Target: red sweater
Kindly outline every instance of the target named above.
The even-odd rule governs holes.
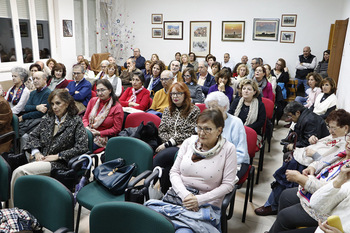
[[[65,79],[54,88],[56,89],[63,89],[67,87],[70,81],[69,81],[66,79]],[[52,79],[50,79],[47,84],[49,86],[51,82]]]
[[[112,106],[110,110],[108,115],[104,121],[97,129],[100,133],[102,138],[106,136],[109,137],[117,136],[121,130],[124,116],[124,112],[123,112],[121,104],[117,101],[114,106]],[[89,102],[85,113],[83,119],[84,126],[87,127],[89,124],[89,116],[92,110],[92,109],[97,101],[98,97],[93,97]],[[100,104],[97,113],[99,113],[104,105],[109,99],[104,101],[102,100],[101,99]]]
[[[150,92],[145,88],[137,94],[136,103],[141,104],[138,106],[132,107],[143,111],[148,110],[151,104],[150,101]],[[123,107],[128,107],[129,102],[127,101],[131,98],[132,94],[132,87],[128,87],[126,91],[122,93],[121,97],[119,99],[120,102]]]

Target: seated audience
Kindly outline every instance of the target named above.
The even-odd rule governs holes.
[[[268,64],[264,64],[264,67],[266,71],[266,75],[267,81],[271,83],[272,87],[272,90],[274,94],[276,94],[277,78],[271,74],[271,66]]]
[[[156,54],[152,54],[150,61],[150,64],[153,62],[160,60],[158,55]]]
[[[231,86],[233,89],[234,93],[238,93],[239,89],[240,89],[239,84],[242,80],[246,79],[249,73],[249,69],[248,69],[247,65],[243,64],[240,64],[237,68],[238,75],[236,77],[232,77],[231,80]]]
[[[237,63],[234,67],[232,71],[232,77],[236,77],[237,76],[239,71],[238,67],[242,64],[243,64],[245,63],[239,63],[241,62]],[[245,64],[246,66],[249,73],[249,67]]]
[[[148,109],[150,106],[150,94],[148,90],[143,86],[145,80],[142,72],[134,72],[134,75],[132,79],[131,78],[132,87],[131,87],[127,89],[123,93],[119,99],[120,102],[123,107],[130,107],[144,111]]]
[[[212,69],[212,65],[213,65],[215,61],[216,63],[216,57],[213,55],[209,55],[208,57],[207,55],[207,59],[206,57],[208,64],[208,71],[212,76],[213,74]]]
[[[274,102],[274,96],[271,83],[268,82],[266,76],[266,71],[264,67],[260,65],[255,68],[255,74],[253,80],[255,80],[257,82],[261,96],[265,98],[267,98]]]
[[[112,85],[107,79],[97,80],[97,87],[96,91],[99,97],[93,97],[89,102],[85,113],[83,118],[83,122],[85,127],[90,130],[94,137],[93,150],[95,150],[102,147],[105,148],[108,140],[111,137],[117,136],[121,130],[123,122],[124,113],[123,112],[122,107],[117,98],[115,94]]]
[[[35,90],[35,87],[33,83],[33,74],[38,71],[42,71],[41,68],[41,66],[35,63],[33,64],[29,67],[30,75],[30,77],[28,77],[27,81],[24,83],[27,88],[31,91]]]
[[[288,68],[286,67],[286,63],[284,59],[280,58],[277,61],[273,70],[271,70],[271,75],[276,77],[277,79],[277,84],[281,87],[283,98],[286,99],[289,94],[289,91],[287,87],[287,83],[289,82],[289,77]]]
[[[46,66],[51,72],[52,70],[57,63],[55,59],[51,58],[49,58],[46,62]]]
[[[135,68],[139,69],[141,70],[145,68],[145,66],[144,65],[146,60],[145,59],[140,53],[140,49],[138,48],[134,48],[133,52],[133,56],[132,56],[128,59],[132,58],[131,59],[135,60]],[[125,62],[124,65],[125,68],[128,68],[127,62]]]
[[[192,64],[190,64],[190,59],[188,55],[186,54],[182,54],[181,57],[180,70],[179,68],[180,72],[182,72],[187,68],[193,68]]]
[[[103,78],[103,79],[107,79],[112,84],[114,92],[118,98],[122,93],[122,85],[120,77],[119,79],[118,67],[117,65],[112,63],[107,66],[107,73]]]
[[[223,69],[215,76],[216,84],[210,87],[208,93],[208,94],[212,92],[218,91],[222,92],[228,97],[230,102],[232,102],[233,98],[233,90],[230,86],[231,78],[231,74],[229,70],[225,69]]]
[[[201,86],[203,93],[206,96],[208,93],[210,87],[214,85],[215,85],[215,80],[213,76],[208,72],[208,63],[205,61],[200,61],[198,65],[198,69],[197,80],[198,80],[197,84]]]
[[[260,93],[257,84],[254,80],[246,79],[241,81],[240,86],[242,97],[234,99],[230,107],[229,113],[241,119],[244,125],[250,127],[256,131],[258,135],[262,136],[262,128],[265,122],[266,114],[265,107],[261,100],[257,99]]]
[[[230,55],[229,53],[225,53],[224,56],[224,60],[225,61],[221,62],[222,69],[224,67],[230,68],[231,71],[233,71],[234,67],[235,66],[233,61],[231,60],[230,62]]]
[[[219,62],[215,62],[213,63],[211,69],[212,67],[212,75],[215,77],[217,73],[221,70],[221,64]]]
[[[107,60],[102,60],[100,64],[100,71],[96,76],[94,79],[95,80],[87,80],[91,82],[91,84],[95,86],[96,81],[102,79],[108,72],[107,68],[109,64],[109,61]]]
[[[189,61],[191,65],[192,65],[195,72],[199,71],[198,70],[198,61],[196,61],[196,57],[195,53],[191,52],[189,54]]]
[[[249,71],[249,73],[247,77],[249,79],[253,79],[255,75],[255,70],[257,67],[263,65],[260,63],[260,59],[258,58],[253,58],[251,61],[251,67]]]
[[[170,188],[169,172],[174,162],[174,157],[183,141],[195,133],[195,123],[200,112],[199,108],[191,103],[190,95],[188,87],[182,82],[178,82],[171,85],[169,89],[168,102],[169,107],[165,107],[159,129],[159,135],[163,143],[156,149],[157,154],[154,158],[153,163],[154,167],[159,166],[163,168],[163,171],[161,181],[162,192],[164,193]]]
[[[235,181],[237,162],[235,146],[221,136],[222,131],[224,127],[224,120],[220,111],[214,110],[205,110],[197,117],[197,131],[198,135],[194,135],[184,141],[180,148],[178,155],[170,172],[170,178],[172,187],[175,192],[181,199],[184,207],[175,214],[170,217],[175,224],[175,233],[186,232],[201,232],[204,228],[206,232],[220,232],[220,209],[225,195],[233,190]],[[167,211],[163,206],[166,205],[171,209],[179,209],[178,206],[161,201],[155,200],[149,200],[145,205],[167,216]],[[198,190],[198,194],[194,194],[186,189],[190,188]],[[208,218],[203,219],[203,212],[207,213]],[[186,217],[188,214],[193,220],[189,221]]]
[[[313,112],[321,116],[324,120],[328,115],[329,113],[335,109],[336,109],[337,99],[336,94],[335,96],[336,90],[336,85],[333,79],[328,77],[322,80],[320,84],[322,91],[322,93],[317,96],[314,103]]]
[[[79,64],[83,67],[85,71],[84,73],[84,77],[87,81],[92,80],[90,81],[95,80],[95,75],[93,71],[89,69],[90,65],[88,60],[87,59],[83,59]]]
[[[145,81],[146,81],[151,77],[152,73],[152,69],[150,68],[152,63],[152,61],[151,60],[147,60],[145,63],[145,69],[142,70],[144,77]]]
[[[171,65],[172,61],[178,61],[180,65],[181,61],[181,53],[180,52],[176,52],[174,56],[174,60],[172,60],[169,64],[167,68],[169,71],[171,69]]]
[[[82,55],[78,55],[77,58],[77,63],[75,64],[79,64],[84,60],[84,56]]]
[[[325,50],[323,53],[323,57],[322,61],[319,62],[316,68],[315,72],[316,72],[321,75],[322,78],[324,78],[328,77],[328,73],[327,72],[328,68],[328,64],[330,55],[330,50]]]
[[[319,139],[315,134],[308,138],[311,145],[306,147],[296,148],[293,153],[293,157],[290,161],[282,163],[284,165],[275,171],[274,176],[276,180],[272,186],[272,190],[265,204],[255,210],[255,214],[262,216],[277,214],[280,195],[284,189],[288,188],[295,187],[296,183],[287,181],[285,175],[286,170],[297,170],[301,171],[311,164],[314,161],[323,161],[324,158],[328,156],[333,156],[343,151],[346,143],[345,136],[350,132],[350,114],[344,110],[340,109],[332,112],[326,119],[330,135]]]
[[[12,112],[12,113],[17,115],[23,111],[28,100],[30,95],[30,92],[24,83],[27,81],[28,75],[27,71],[24,68],[20,67],[15,67],[11,69],[12,77],[12,79],[14,86],[9,89],[6,94],[5,99],[9,102]]]
[[[119,78],[120,78],[122,82],[122,86],[126,89],[129,87],[131,87],[131,81],[130,83],[132,76],[133,78],[133,72],[137,71],[141,71],[136,67],[136,60],[132,58],[129,58],[126,63],[126,65],[127,69],[122,71]]]
[[[204,96],[202,90],[202,88],[198,85],[197,84],[197,80],[196,75],[193,69],[191,68],[187,68],[182,72],[183,80],[189,89],[192,103],[203,103],[204,101]]]
[[[322,78],[319,74],[315,72],[311,72],[306,76],[307,82],[310,88],[307,90],[310,90],[307,97],[297,96],[296,95],[295,101],[296,101],[303,104],[305,107],[310,108],[313,106],[315,101],[317,97],[321,92],[321,88],[319,86],[322,80]]]
[[[173,74],[174,80],[174,82],[178,82],[182,81],[182,75],[180,71],[180,62],[175,60],[170,63],[170,70]]]
[[[53,68],[51,72],[51,79],[47,82],[48,88],[52,91],[57,88],[58,89],[62,89],[66,88],[69,82],[65,77],[66,75],[66,67],[61,63],[57,63]]]
[[[11,109],[11,108],[8,102],[5,98],[0,95],[0,135],[6,134],[7,133],[13,131],[13,128],[11,124],[13,115]],[[8,152],[10,150],[12,142],[12,134],[11,136],[1,139],[0,140],[0,154],[4,152]]]
[[[165,66],[163,62],[161,61],[155,61],[157,62],[153,62],[150,67],[152,73],[151,77],[147,80],[145,81],[145,85],[146,89],[150,92],[150,97],[153,98],[156,92],[158,92],[161,88],[162,90],[162,84],[160,80],[161,73],[165,70]]]

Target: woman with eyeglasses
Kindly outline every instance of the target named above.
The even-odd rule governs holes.
[[[165,108],[159,128],[159,135],[163,142],[156,150],[157,154],[154,159],[153,162],[154,167],[159,166],[164,168],[163,175],[161,181],[161,187],[164,194],[170,186],[169,173],[170,169],[173,164],[175,155],[183,141],[195,133],[195,122],[200,112],[199,108],[191,103],[190,93],[186,84],[182,82],[178,82],[171,85],[168,92],[168,100],[169,106]]]
[[[85,113],[83,118],[83,122],[85,127],[90,130],[94,137],[93,150],[95,150],[102,147],[106,147],[107,142],[110,137],[117,136],[121,130],[123,121],[124,114],[122,108],[121,104],[119,103],[118,98],[115,94],[112,84],[106,79],[101,79],[96,82],[96,89],[97,97],[93,97],[89,102]]]
[[[201,86],[197,85],[197,78],[195,73],[193,69],[191,68],[186,68],[182,74],[183,80],[189,89],[192,102],[193,103],[203,103],[204,101],[204,94],[203,94]]]
[[[271,70],[271,75],[276,77],[277,79],[277,85],[281,86],[283,98],[286,99],[289,94],[289,91],[287,87],[287,83],[289,82],[289,77],[288,68],[286,67],[286,63],[284,59],[283,58],[279,58],[276,63],[275,66],[275,68]]]
[[[121,97],[120,96],[122,93],[122,83],[120,77],[119,79],[118,65],[113,63],[110,63],[107,67],[107,73],[103,78],[103,79],[107,79],[112,84],[113,88],[114,91],[117,97]]]
[[[184,207],[157,200],[151,200],[145,203],[145,205],[169,217],[175,223],[175,232],[221,232],[220,227],[220,219],[222,202],[226,194],[232,191],[234,187],[237,167],[237,159],[235,146],[225,139],[222,134],[225,123],[222,113],[218,110],[213,110],[205,109],[198,117],[195,121],[198,135],[191,136],[182,143],[175,161],[170,171],[170,179],[172,189],[180,198]],[[186,221],[186,216],[190,216],[192,221]],[[196,191],[191,193],[189,190]]]

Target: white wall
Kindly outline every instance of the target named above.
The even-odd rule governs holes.
[[[229,52],[235,63],[240,61],[241,56],[246,54],[250,59],[254,57],[262,57],[265,63],[273,65],[279,57],[283,57],[286,61],[293,77],[295,72],[294,66],[297,60],[297,55],[301,54],[303,47],[307,45],[311,46],[312,53],[321,59],[323,51],[327,49],[329,35],[330,25],[338,19],[344,19],[340,13],[342,10],[343,0],[337,1],[337,5],[333,1],[323,0],[310,0],[306,1],[298,0],[291,1],[271,0],[267,1],[255,0],[245,1],[231,0],[211,1],[213,0],[191,1],[182,0],[174,1],[153,0],[153,1],[134,0],[132,1],[125,1],[127,11],[131,19],[135,19],[134,35],[136,36],[135,41],[135,47],[139,47],[143,56],[148,60],[152,53],[157,53],[167,66],[171,59],[173,59],[175,52],[189,53],[189,33],[190,21],[212,21],[211,48],[211,53],[216,56],[219,61],[222,61],[224,52]],[[294,44],[281,43],[278,41],[252,41],[253,22],[253,18],[281,18],[281,15],[286,13],[297,14],[297,23],[296,27],[284,27],[279,30],[296,31],[296,39]],[[183,40],[165,40],[151,37],[152,27],[156,28],[163,27],[163,25],[157,24],[151,24],[151,14],[156,13],[163,13],[163,20],[170,21],[184,21],[184,29]],[[221,42],[221,28],[222,21],[235,21],[242,20],[246,22],[245,29],[245,42]]]

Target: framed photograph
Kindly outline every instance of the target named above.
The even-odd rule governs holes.
[[[254,18],[253,25],[253,40],[273,41],[277,41],[278,40],[279,28],[279,19],[268,19]]]
[[[280,40],[281,43],[294,43],[295,41],[295,36],[296,32],[294,31],[281,31]]]
[[[189,49],[190,47],[190,52],[194,52],[195,53],[197,57],[204,57],[208,54],[210,53],[211,45],[211,21],[190,21],[190,44]]]
[[[164,21],[164,39],[169,40],[183,40],[183,21]]]
[[[73,36],[72,21],[73,20],[63,20],[63,36],[66,37],[71,37]]]
[[[21,37],[28,37],[28,23],[26,22],[19,22],[20,26],[20,31]]]
[[[152,14],[152,24],[162,24],[163,22],[163,14]]]
[[[245,29],[245,21],[223,21],[222,24],[222,41],[235,41],[242,42],[244,41]]]
[[[296,27],[297,17],[297,15],[295,14],[282,14],[281,25],[283,27]]]
[[[163,36],[163,29],[161,28],[152,28],[152,38],[162,38]]]
[[[37,24],[37,31],[38,37],[39,39],[43,39],[44,38],[43,29],[43,24]]]

